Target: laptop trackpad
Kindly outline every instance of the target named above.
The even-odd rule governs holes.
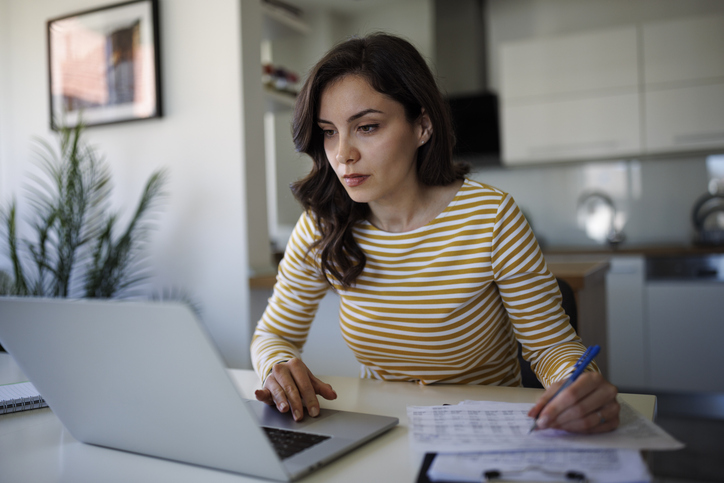
[[[337,413],[336,410],[322,408],[319,415],[315,418],[311,417],[305,408],[305,414],[303,420],[298,422],[294,421],[291,412],[281,413],[274,407],[255,400],[244,400],[255,415],[259,421],[261,426],[280,428],[285,429],[300,430],[307,426],[314,424]]]

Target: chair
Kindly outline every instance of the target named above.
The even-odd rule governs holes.
[[[562,306],[565,312],[570,317],[570,323],[577,333],[577,309],[574,291],[569,284],[563,280],[557,278],[562,297]],[[544,388],[531,368],[529,362],[522,357],[522,346],[518,342],[518,358],[521,369],[522,382],[524,387],[535,388]]]

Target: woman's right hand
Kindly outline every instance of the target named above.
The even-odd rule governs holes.
[[[294,358],[286,362],[278,363],[273,366],[272,371],[266,379],[263,388],[255,392],[256,399],[267,404],[276,406],[279,411],[283,413],[291,410],[295,420],[300,421],[304,414],[303,409],[305,405],[312,418],[318,416],[320,407],[317,398],[317,394],[329,400],[336,399],[337,395],[330,385],[323,382],[314,376],[301,359]]]

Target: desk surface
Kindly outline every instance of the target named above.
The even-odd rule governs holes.
[[[26,482],[151,482],[172,481],[176,483],[190,482],[223,483],[257,481],[248,477],[79,443],[62,426],[49,408],[0,416],[0,481],[5,483]],[[537,389],[447,385],[421,386],[410,383],[376,381],[345,377],[322,377],[334,387],[339,396],[336,401],[322,401],[324,407],[395,416],[400,419],[400,424],[389,432],[302,480],[308,482],[343,481],[347,483],[376,481],[415,482],[422,455],[412,453],[408,441],[406,409],[407,405],[423,405],[454,404],[467,399],[519,402],[533,402],[542,391]],[[229,370],[230,374],[244,397],[251,397],[259,382],[255,374],[247,370]],[[620,396],[646,417],[654,418],[656,401],[654,396],[626,394]],[[0,352],[0,383],[16,382],[25,378],[8,355]]]

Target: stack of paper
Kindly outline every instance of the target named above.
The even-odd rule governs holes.
[[[626,404],[622,404],[619,428],[612,432],[593,435],[579,435],[557,430],[538,430],[528,434],[533,421],[527,415],[532,403],[507,403],[483,401],[466,401],[454,406],[412,406],[407,408],[412,449],[421,452],[438,454],[431,466],[427,476],[433,481],[482,481],[486,472],[495,471],[505,480],[561,481],[569,471],[584,476],[590,482],[621,482],[650,481],[650,475],[639,453],[644,449],[679,449],[684,445]]]
[[[600,449],[602,450],[544,450],[495,452],[456,454],[438,454],[428,471],[428,478],[432,481],[479,482],[484,480],[485,473],[494,471],[507,481],[555,481],[584,479],[588,482],[625,483],[647,482],[651,480],[649,472],[638,451],[630,450]]]

